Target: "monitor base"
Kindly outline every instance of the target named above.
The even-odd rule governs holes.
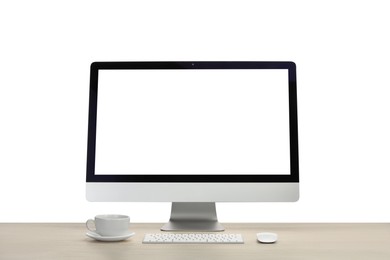
[[[216,206],[214,202],[172,202],[171,215],[169,222],[164,225],[161,229],[163,231],[204,231],[208,232],[225,231],[224,227],[218,222],[216,211]]]

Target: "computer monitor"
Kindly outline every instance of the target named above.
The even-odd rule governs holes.
[[[86,187],[86,193],[88,201],[109,202],[172,202],[171,219],[161,230],[220,231],[224,229],[217,219],[215,202],[288,202],[297,201],[299,196],[298,143],[296,77],[296,65],[292,62],[95,62],[91,64]]]

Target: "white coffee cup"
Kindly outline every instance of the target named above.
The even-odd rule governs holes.
[[[128,231],[130,219],[129,216],[123,215],[112,214],[109,214],[105,215],[99,215],[95,216],[95,219],[88,219],[86,223],[86,225],[87,229],[98,234],[102,236],[119,236],[127,234],[129,230]],[[95,226],[95,229],[91,228],[90,226],[93,222]]]

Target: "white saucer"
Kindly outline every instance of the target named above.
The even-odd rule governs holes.
[[[90,231],[88,231],[85,235],[96,240],[101,241],[108,241],[112,242],[117,241],[121,241],[127,239],[131,237],[135,234],[134,232],[130,232],[124,235],[116,236],[102,236],[94,232]]]

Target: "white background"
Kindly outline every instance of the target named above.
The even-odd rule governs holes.
[[[389,7],[386,1],[225,1],[64,1],[60,4],[56,1],[0,1],[0,188],[1,222],[80,222],[98,213],[113,212],[129,214],[133,221],[167,221],[170,209],[168,203],[90,203],[85,200],[85,173],[89,71],[89,64],[94,61],[140,60],[291,60],[297,63],[301,186],[301,197],[298,203],[228,203],[217,205],[220,221],[254,221],[259,222],[292,221],[327,222],[390,221],[389,201],[390,147],[390,74]]]

